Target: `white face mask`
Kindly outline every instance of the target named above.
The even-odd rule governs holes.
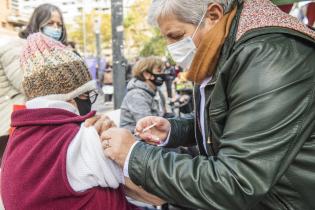
[[[184,71],[189,69],[190,67],[196,52],[196,46],[193,40],[193,39],[201,24],[206,14],[206,12],[205,12],[202,17],[196,29],[191,37],[186,37],[179,41],[175,43],[168,45],[167,48],[175,62],[184,69]]]

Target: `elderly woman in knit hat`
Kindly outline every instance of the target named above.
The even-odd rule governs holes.
[[[56,41],[41,33],[37,33],[28,37],[27,44],[21,57],[21,66],[25,73],[22,84],[24,92],[27,97],[26,109],[13,112],[12,125],[15,129],[8,144],[2,164],[1,191],[4,207],[9,210],[21,209],[25,210],[44,209],[108,209],[113,210],[138,209],[127,202],[122,186],[125,182],[131,190],[146,196],[145,192],[134,187],[128,179],[124,180],[123,174],[116,164],[104,156],[99,135],[94,127],[87,128],[82,124],[85,120],[94,116],[96,112],[91,112],[91,105],[96,99],[95,91],[96,86],[90,75],[86,66],[82,59],[59,42]]]
[[[26,40],[28,36],[34,33],[41,32],[63,43],[67,43],[67,32],[61,10],[57,7],[51,4],[42,4],[36,8],[31,16],[27,25],[19,34],[19,37],[10,37],[13,38],[9,42],[2,46],[0,46],[0,114],[0,157],[1,159],[9,137],[10,117],[14,106],[25,104],[25,97],[22,89],[21,82],[23,78],[23,72],[20,67],[19,58],[23,48],[26,44]]]
[[[112,129],[103,134],[103,139],[112,147],[105,147],[106,155],[116,161],[125,171],[125,175],[130,176],[131,180],[148,191],[173,203],[196,209],[236,210],[241,209],[268,209],[272,210],[297,209],[310,210],[315,208],[314,194],[315,190],[315,134],[315,32],[296,19],[281,11],[268,0],[153,0],[149,14],[152,23],[158,26],[168,43],[168,49],[174,60],[186,70],[186,77],[195,83],[195,119],[178,119],[168,120],[157,117],[147,117],[138,122],[136,130],[144,141],[150,142],[154,140],[159,143],[160,147],[136,141],[126,130]],[[162,147],[192,146],[197,144],[201,155],[195,157],[169,152]]]

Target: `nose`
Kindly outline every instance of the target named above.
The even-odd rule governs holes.
[[[58,23],[55,22],[51,25],[55,28],[58,29],[59,27]]]
[[[178,41],[173,39],[167,38],[166,39],[166,44],[169,45],[177,42]]]

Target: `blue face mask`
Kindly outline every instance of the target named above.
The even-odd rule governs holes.
[[[58,41],[60,41],[60,39],[62,35],[62,29],[60,28],[57,29],[57,28],[49,26],[45,26],[42,31],[44,34]]]

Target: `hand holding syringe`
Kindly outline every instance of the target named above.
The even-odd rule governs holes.
[[[157,123],[155,123],[147,127],[142,130],[141,133],[143,133],[149,130],[157,125]],[[140,135],[140,132],[138,132],[136,132],[135,135],[138,136]]]
[[[137,124],[135,131],[135,135],[142,139],[144,141],[150,144],[157,145],[165,141],[169,133],[170,129],[170,125],[169,121],[161,117],[157,117],[149,116],[151,117],[146,117],[140,120]]]

